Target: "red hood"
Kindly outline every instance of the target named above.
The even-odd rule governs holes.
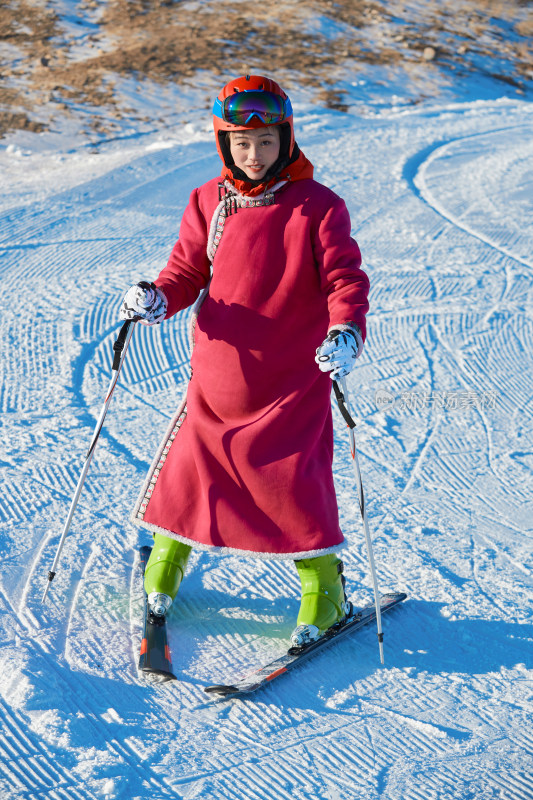
[[[222,179],[230,182],[241,194],[252,197],[261,194],[269,188],[273,186],[281,180],[295,181],[305,179],[312,179],[314,169],[312,164],[300,150],[298,158],[292,163],[283,169],[280,175],[271,179],[265,184],[254,185],[250,182],[233,179],[231,170],[225,166],[222,172]]]

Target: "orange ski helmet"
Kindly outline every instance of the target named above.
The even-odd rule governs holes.
[[[226,134],[230,132],[269,126],[280,126],[280,157],[275,167],[278,172],[291,161],[297,149],[294,135],[292,107],[288,96],[275,81],[264,76],[246,75],[235,79],[226,84],[214,102],[213,111],[213,119],[217,150],[225,166],[229,168],[234,166]]]

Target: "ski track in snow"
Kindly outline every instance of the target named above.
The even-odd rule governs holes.
[[[530,106],[475,103],[345,124],[336,129],[337,116],[317,113],[297,137],[323,180],[346,199],[372,284],[369,336],[364,357],[349,380],[359,420],[356,432],[381,590],[406,590],[410,600],[384,618],[386,667],[379,670],[375,632],[369,627],[248,700],[212,701],[201,690],[206,684],[234,678],[284,651],[298,608],[298,578],[290,565],[195,553],[168,626],[174,667],[181,680],[164,686],[143,683],[135,668],[141,633],[142,590],[134,552],[150,538],[126,522],[148,464],[188,381],[188,311],[155,329],[137,326],[46,606],[39,600],[109,379],[120,298],[131,282],[155,276],[169,254],[191,189],[216,174],[218,163],[211,142],[154,150],[140,143],[102,174],[27,204],[8,188],[0,217],[2,272],[13,287],[0,321],[1,360],[0,405],[3,415],[0,527],[5,552],[0,589],[2,652],[0,797],[11,800],[87,798],[277,800],[449,800],[525,800],[531,796],[531,755],[526,658],[531,572],[527,534],[531,529],[533,381],[532,254],[533,179]],[[336,410],[336,473],[342,526],[351,545],[344,553],[349,590],[355,603],[369,600],[371,593],[345,429]]]

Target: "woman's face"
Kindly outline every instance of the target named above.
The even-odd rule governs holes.
[[[277,159],[280,151],[280,133],[277,126],[269,126],[230,133],[230,149],[235,165],[243,171],[252,180],[260,180]]]

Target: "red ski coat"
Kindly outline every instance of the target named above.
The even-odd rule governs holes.
[[[256,557],[291,558],[312,557],[339,549],[343,542],[332,475],[333,441],[330,376],[319,371],[314,353],[334,324],[355,322],[364,334],[369,279],[360,268],[360,250],[350,235],[350,218],[344,202],[334,192],[310,178],[288,182],[275,192],[273,204],[244,207],[227,216],[213,263],[212,279],[197,318],[186,403],[179,408],[154,460],[132,518],[136,524],[201,548],[219,548]],[[205,251],[214,212],[219,204],[218,178],[193,191],[181,223],[179,239],[156,282],[168,299],[167,318],[192,304],[209,281],[211,263]]]

